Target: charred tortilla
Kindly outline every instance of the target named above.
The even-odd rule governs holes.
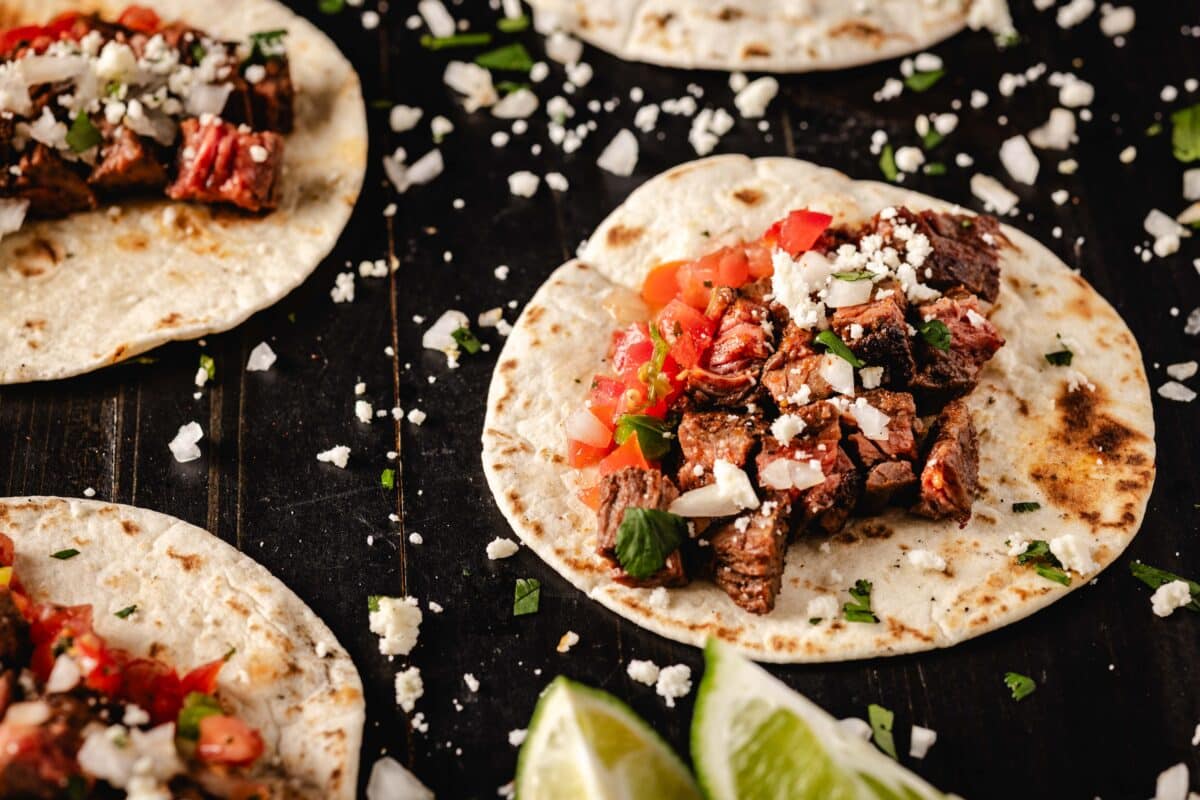
[[[20,231],[0,239],[0,291],[5,297],[0,324],[9,334],[0,341],[0,384],[63,378],[119,362],[171,340],[188,339],[234,327],[255,312],[274,303],[300,284],[330,251],[347,222],[363,184],[367,145],[365,107],[355,70],[326,36],[275,0],[216,0],[199,4],[178,0],[146,2],[164,22],[179,21],[225,41],[244,41],[253,35],[282,31],[295,92],[293,132],[282,137],[282,164],[276,186],[245,186],[243,191],[213,195],[183,180],[169,186],[172,195],[199,202],[135,199],[57,219],[27,221]],[[97,12],[106,20],[116,20],[126,2],[79,3],[67,0],[7,1],[0,10],[0,28],[44,23],[65,11]],[[230,125],[222,135],[243,138],[249,179],[255,167],[269,166],[280,151],[273,133],[240,133]],[[210,124],[190,133],[200,156],[213,137]],[[252,213],[223,204],[239,202]]]
[[[501,356],[490,388],[483,440],[483,466],[499,506],[524,542],[576,586],[612,610],[663,636],[697,645],[714,634],[762,661],[821,661],[871,657],[943,647],[1016,621],[1079,587],[1119,556],[1138,530],[1155,476],[1154,427],[1148,386],[1136,340],[1110,305],[1043,246],[1014,228],[1000,227],[1009,244],[1000,249],[1001,280],[990,319],[1008,340],[980,372],[978,386],[965,398],[979,439],[978,489],[969,523],[923,519],[900,509],[850,520],[836,537],[803,537],[791,543],[775,609],[765,616],[748,613],[711,581],[695,580],[684,588],[655,590],[615,583],[610,562],[598,554],[596,514],[577,497],[596,477],[567,467],[563,420],[583,403],[616,329],[647,314],[637,294],[650,268],[664,262],[703,255],[719,245],[757,238],[774,221],[796,207],[826,212],[840,225],[858,225],[888,206],[951,211],[944,202],[893,186],[852,180],[837,172],[792,159],[728,156],[693,162],[668,171],[640,188],[599,227],[577,258],[559,268],[528,304]],[[1096,565],[1062,586],[1009,554],[1013,542],[1051,539],[1070,534],[1085,543]],[[834,619],[811,625],[807,607],[814,598],[830,597],[836,609],[855,601],[848,592],[860,579],[872,582],[871,604],[878,623]],[[943,557],[946,571],[922,570],[905,556],[918,549]],[[1060,334],[1072,342],[1075,357],[1070,368],[1050,364],[1045,355],[1061,348]],[[1035,511],[1016,514],[1013,504],[1039,503]]]

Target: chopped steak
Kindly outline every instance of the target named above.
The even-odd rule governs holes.
[[[940,350],[922,339],[918,342],[917,352],[920,365],[911,385],[914,391],[924,401],[943,402],[973,390],[983,365],[1006,343],[993,324],[980,312],[978,298],[968,294],[953,294],[916,308],[920,320],[937,319],[945,324],[950,334],[950,350]]]
[[[978,482],[978,441],[968,408],[964,400],[955,400],[947,405],[938,417],[931,431],[932,444],[920,480],[920,499],[913,509],[914,513],[935,519],[952,518],[964,525],[970,518],[972,505]]]
[[[708,404],[729,408],[744,406],[757,396],[759,389],[759,383],[756,370],[747,370],[726,375],[718,374],[698,367],[687,370],[685,383],[688,396],[697,404]]]
[[[789,533],[790,500],[784,495],[772,494],[757,511],[723,524],[711,537],[710,541],[713,558],[713,579],[737,604],[751,613],[766,614],[772,610],[781,585],[786,547]]]
[[[903,295],[898,292],[888,297],[862,305],[840,308],[832,316],[831,324],[833,329],[861,361],[870,366],[884,367],[883,383],[902,386],[909,382],[915,369],[911,340],[904,314]]]
[[[804,523],[810,528],[830,535],[841,530],[856,505],[862,485],[862,477],[856,470],[854,464],[842,448],[838,446],[833,470],[826,470],[827,477],[824,483],[804,491],[800,501],[800,510]]]
[[[863,493],[856,511],[863,514],[877,514],[890,504],[901,502],[917,486],[917,478],[912,464],[906,461],[886,461],[875,464],[867,471]]]
[[[16,196],[30,200],[29,215],[35,217],[59,217],[75,212],[95,209],[98,204],[95,194],[83,179],[54,151],[39,142],[24,153],[18,164],[20,173],[12,184]]]
[[[29,627],[16,605],[10,591],[4,587],[0,592],[0,667],[9,667],[17,663],[24,663],[31,645],[29,637]]]
[[[879,461],[902,459],[914,460],[918,457],[915,431],[916,417],[916,407],[913,397],[907,393],[878,389],[866,392],[862,397],[868,404],[888,417],[887,430],[888,438],[883,440],[869,439],[860,431],[856,430],[847,436],[850,452],[861,465],[868,467]],[[851,427],[856,428],[853,418],[849,413],[842,417]]]
[[[277,202],[278,179],[282,164],[283,138],[274,132],[243,132],[233,125],[216,118],[205,124],[195,119],[187,119],[180,126],[185,143],[179,152],[177,180],[166,190],[172,199],[214,203],[227,203],[252,212],[257,212],[274,208]]]
[[[0,724],[0,796],[6,797],[51,800],[66,796],[63,791],[69,776],[78,772],[74,757],[81,746],[83,729],[98,716],[97,709],[73,694],[51,694],[39,701],[48,704],[49,719],[37,726],[24,725],[6,720]]]
[[[772,352],[773,347],[763,323],[769,323],[769,312],[765,306],[739,297],[727,305],[719,319],[718,327],[708,357],[708,370],[718,374],[727,374],[749,370],[757,370]],[[717,301],[718,295],[732,290],[725,289],[714,292],[714,302],[710,303],[709,313],[717,302],[724,304],[724,299]]]
[[[630,467],[603,477],[600,484],[600,498],[598,512],[598,552],[616,565],[616,544],[619,527],[628,508],[640,508],[666,510],[679,494],[671,480],[660,471]],[[642,581],[633,580],[617,567],[620,572],[619,581],[638,586],[681,585],[686,582],[681,555],[676,551],[667,558],[666,565],[656,574]]]
[[[793,406],[803,405],[811,400],[822,400],[834,395],[833,389],[820,373],[824,356],[812,348],[813,334],[789,322],[785,328],[778,350],[764,363],[762,383],[781,411]]]
[[[828,475],[837,461],[841,436],[838,409],[829,402],[816,402],[792,411],[805,422],[804,430],[786,445],[781,445],[773,435],[764,436],[761,451],[757,457],[757,469],[760,474],[772,462],[780,458],[786,458],[806,462],[814,459],[819,461],[823,473]]]
[[[897,224],[909,224],[929,239],[932,251],[921,268],[930,272],[923,280],[929,286],[946,292],[959,286],[989,302],[995,302],[999,292],[998,242],[1005,241],[998,222],[994,217],[949,214],[927,211],[915,213],[906,209],[897,209],[896,215],[890,220],[875,217],[867,227],[889,237]]]
[[[681,489],[688,490],[706,485],[712,481],[712,465],[718,458],[743,468],[756,447],[764,428],[760,417],[739,415],[720,411],[702,412],[689,411],[683,414],[677,433],[684,460],[678,475],[678,482]]]
[[[240,78],[235,83],[235,89],[226,108],[225,116],[230,122],[246,124],[255,129],[283,133],[292,132],[294,122],[294,112],[293,107],[294,89],[290,76],[289,66],[285,56],[269,59],[262,65],[266,74],[256,84]]]
[[[100,161],[88,179],[89,183],[101,193],[119,193],[140,190],[158,189],[166,185],[168,179],[166,170],[147,147],[153,147],[127,128],[120,126],[115,129],[110,140],[102,148]]]

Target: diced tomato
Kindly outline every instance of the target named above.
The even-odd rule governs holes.
[[[653,308],[658,308],[664,306],[677,296],[679,289],[677,274],[679,267],[687,262],[681,261],[675,261],[662,264],[652,269],[645,281],[642,290],[642,298]]]
[[[649,333],[648,326],[644,323],[637,323],[614,333],[611,352],[611,359],[614,370],[626,387],[639,385],[639,368],[653,357],[654,345]]]
[[[748,262],[750,277],[756,279],[771,276],[773,272],[772,254],[773,244],[764,239],[744,247]]]
[[[225,658],[221,658],[195,668],[184,675],[181,681],[183,697],[192,692],[199,692],[205,694],[213,694],[216,689],[218,675],[226,662]]]
[[[794,257],[810,249],[832,221],[832,215],[804,210],[791,211],[785,219],[775,223],[768,231],[765,238],[774,243]]]
[[[739,246],[725,249],[721,254],[718,266],[718,276],[717,285],[734,288],[739,288],[747,282],[750,276],[749,263],[743,248]]]
[[[698,261],[689,262],[679,267],[677,275],[680,296],[683,301],[694,308],[703,309],[707,307],[714,287],[718,278],[717,268],[718,263],[707,257]]]
[[[211,715],[199,720],[199,736],[196,753],[200,759],[207,762],[235,766],[245,766],[251,764],[261,756],[264,750],[264,743],[259,733],[237,718],[223,715]]]
[[[582,490],[578,494],[578,498],[589,508],[593,510],[598,510],[600,505],[600,484],[598,483]]]
[[[649,469],[650,465],[642,454],[637,435],[632,435],[619,447],[600,462],[599,468],[602,475],[606,475],[630,467],[635,467],[643,469]]]
[[[656,316],[656,323],[665,340],[670,344],[670,356],[680,367],[687,369],[697,366],[700,362],[703,355],[711,345],[715,324],[699,311],[691,306],[679,300],[673,300]]]
[[[162,26],[161,20],[153,10],[142,6],[131,5],[118,17],[118,23],[139,32],[150,34],[156,33]]]
[[[43,34],[55,39],[62,38],[63,34],[72,31],[76,24],[81,18],[80,12],[69,11],[61,13],[57,16],[43,28]]]
[[[589,410],[600,420],[611,427],[615,426],[618,408],[627,389],[626,385],[617,379],[605,376],[597,376],[593,379],[588,404]]]
[[[22,26],[5,31],[0,37],[0,54],[8,54],[15,48],[24,43],[31,43],[44,35],[45,29],[41,26]]]
[[[31,623],[30,637],[34,646],[30,667],[39,680],[43,681],[47,680],[57,655],[54,651],[60,640],[73,639],[92,633],[92,609],[89,605],[69,606],[60,606],[31,604],[25,614]]]
[[[175,670],[154,659],[136,658],[125,664],[123,674],[122,699],[138,706],[149,713],[155,724],[176,720],[186,694]]]
[[[574,440],[568,439],[568,463],[571,467],[580,469],[592,466],[601,461],[609,451],[609,447],[599,448]]]
[[[122,685],[122,666],[119,652],[110,651],[100,637],[93,633],[86,633],[74,639],[72,648],[84,677],[84,684],[89,688],[108,696],[117,695]]]

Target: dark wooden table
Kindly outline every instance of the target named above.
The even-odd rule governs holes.
[[[681,96],[691,81],[705,88],[704,102],[733,109],[725,74],[683,72],[625,63],[588,49],[596,79],[572,100],[586,121],[586,99],[622,98],[577,154],[565,157],[546,142],[543,111],[503,150],[489,145],[490,134],[503,126],[486,114],[466,115],[439,79],[445,63],[462,51],[429,53],[403,24],[416,2],[395,2],[378,31],[364,31],[354,10],[326,18],[310,2],[293,4],[327,30],[357,65],[371,109],[371,164],[362,201],[337,250],[301,289],[232,332],[160,349],[155,364],[121,366],[76,380],[0,389],[0,487],[6,495],[98,493],[96,497],[160,510],[207,528],[264,563],[322,615],[355,657],[368,691],[364,773],[384,750],[410,765],[442,798],[490,797],[513,776],[516,755],[506,732],[525,727],[540,688],[561,672],[624,698],[684,754],[694,694],[673,709],[624,673],[631,657],[702,667],[699,652],[634,628],[585,598],[528,552],[494,563],[484,556],[487,541],[510,532],[488,493],[478,456],[487,382],[501,341],[492,330],[482,335],[494,348],[449,372],[441,355],[421,349],[417,314],[432,320],[448,307],[476,313],[513,300],[520,305],[610,210],[647,177],[695,156],[686,142],[688,119],[663,116],[664,139],[643,134],[637,173],[626,180],[598,170],[594,159],[618,128],[632,126],[631,86],[643,87],[648,102]],[[1200,774],[1200,750],[1189,743],[1200,716],[1200,619],[1184,610],[1164,621],[1151,615],[1148,591],[1127,574],[1131,558],[1199,577],[1196,406],[1155,398],[1160,472],[1142,533],[1123,557],[1093,585],[1023,622],[946,651],[857,663],[772,668],[773,672],[839,716],[862,716],[871,701],[895,709],[902,753],[913,722],[938,730],[938,744],[916,769],[937,785],[970,798],[1126,798],[1151,796],[1157,772],[1183,759]],[[937,151],[949,174],[909,178],[914,187],[977,208],[952,154],[970,152],[979,171],[1004,177],[996,152],[1002,139],[1044,123],[1057,93],[1043,79],[1005,99],[995,90],[999,76],[1044,61],[1052,69],[1073,69],[1097,87],[1093,122],[1080,124],[1079,174],[1064,178],[1046,156],[1037,186],[1021,189],[1021,227],[1048,244],[1117,306],[1139,338],[1154,387],[1166,380],[1160,365],[1197,357],[1197,338],[1183,334],[1184,318],[1200,301],[1194,242],[1174,257],[1145,264],[1133,254],[1148,210],[1179,211],[1182,166],[1171,157],[1169,134],[1147,138],[1147,127],[1200,97],[1182,92],[1184,79],[1200,76],[1200,45],[1180,27],[1200,24],[1200,10],[1182,2],[1138,2],[1138,25],[1121,49],[1099,33],[1095,17],[1069,32],[1018,0],[1019,46],[999,52],[984,34],[963,34],[933,49],[946,60],[947,76],[932,90],[880,105],[870,99],[898,62],[830,74],[788,77],[768,113],[769,139],[742,120],[716,151],[796,155],[866,178],[880,177],[869,134],[883,128],[897,143],[916,144],[912,118],[983,88],[992,100],[982,112],[963,108],[959,129]],[[446,609],[426,616],[412,661],[424,672],[426,733],[413,732],[393,700],[393,672],[366,626],[366,596],[407,593]],[[379,157],[402,144],[414,159],[429,148],[428,121],[441,112],[457,126],[443,145],[448,174],[397,198],[383,180]],[[360,279],[354,304],[333,305],[328,292],[345,263],[393,255],[402,265],[390,279]],[[510,196],[505,177],[519,169],[565,172],[572,188],[561,196],[543,188],[530,200]],[[365,426],[354,419],[354,384],[361,380],[376,408],[419,407],[429,414],[423,427],[386,418]],[[201,460],[178,465],[166,447],[179,426],[193,419],[205,428]],[[513,580],[526,575],[543,581],[538,615],[512,618]],[[397,137],[388,130],[386,100],[424,108],[419,129]],[[1007,669],[1029,674],[1040,683],[1036,694],[1016,704],[1000,679]],[[245,373],[246,356],[263,339],[281,356],[271,373]],[[194,401],[192,380],[202,351],[216,359],[217,379]],[[493,30],[495,14],[478,1],[451,7],[479,29]],[[354,449],[347,471],[316,462],[315,454],[338,443]],[[553,648],[569,628],[582,636],[568,656]],[[558,65],[539,91],[544,103],[564,80]],[[393,465],[399,473],[394,492],[380,487],[380,471]],[[1181,88],[1181,99],[1168,106],[1158,98],[1166,83]],[[517,37],[539,58],[542,41],[531,31]],[[1138,147],[1137,161],[1124,166],[1117,155],[1129,143]],[[1059,208],[1049,198],[1058,187],[1070,189],[1072,201]],[[476,695],[463,684],[468,671],[482,683]],[[500,263],[512,267],[505,283],[492,276]],[[400,213],[389,221],[381,210],[395,200]]]

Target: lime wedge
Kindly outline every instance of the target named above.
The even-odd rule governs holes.
[[[700,781],[709,800],[943,800],[944,795],[860,738],[845,731],[832,716],[724,644],[710,638],[706,648],[706,668],[699,690],[692,727],[692,752]]]
[[[628,706],[605,692],[582,685],[560,676],[549,685],[537,703],[518,761],[515,787],[517,800],[545,800],[565,798],[576,800],[699,800],[701,796],[687,768],[670,749]]]

